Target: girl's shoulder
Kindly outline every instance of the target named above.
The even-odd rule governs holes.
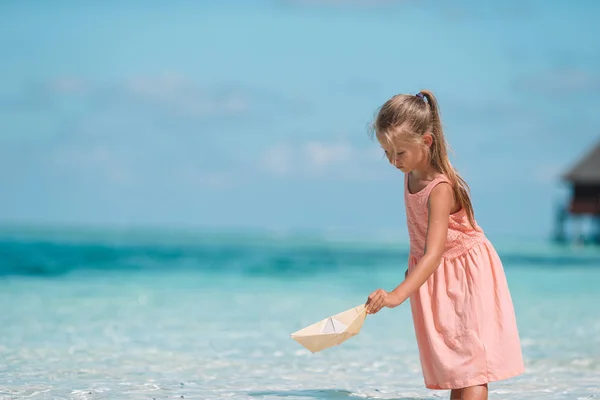
[[[410,196],[421,196],[428,197],[432,190],[441,183],[447,183],[451,185],[451,181],[442,173],[435,175],[431,180],[425,181],[418,181],[413,179],[410,173],[405,173],[405,177],[404,179],[405,183],[404,188],[406,193]]]

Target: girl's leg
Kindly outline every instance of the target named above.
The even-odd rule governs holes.
[[[452,391],[451,389],[450,400],[461,400],[462,398],[462,389],[453,389]]]
[[[488,400],[488,387],[487,383],[482,385],[473,386],[462,389],[462,400]]]

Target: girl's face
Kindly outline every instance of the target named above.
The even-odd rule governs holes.
[[[430,134],[424,134],[418,141],[404,140],[400,138],[393,138],[391,142],[387,140],[378,140],[385,152],[386,156],[391,164],[406,174],[416,169],[423,169],[427,166],[429,159],[429,147],[432,142],[432,138]]]

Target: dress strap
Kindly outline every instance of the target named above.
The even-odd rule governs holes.
[[[409,187],[409,174],[405,174],[405,191],[409,197],[415,197],[428,198],[430,194],[434,187],[441,183],[445,182],[449,182],[448,178],[441,174],[439,175],[430,182],[422,189],[415,193],[411,193]]]
[[[425,188],[420,191],[423,192],[423,197],[427,198],[429,197],[431,192],[438,184],[443,183],[449,183],[449,180],[443,175],[439,175],[431,181]]]

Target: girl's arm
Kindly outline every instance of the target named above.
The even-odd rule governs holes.
[[[379,289],[373,292],[369,297],[366,304],[368,313],[374,314],[384,307],[396,307],[402,303],[424,284],[439,265],[445,248],[449,218],[454,202],[454,194],[451,186],[445,182],[435,186],[430,194],[428,204],[429,215],[425,249],[424,255],[403,282],[390,292]]]

